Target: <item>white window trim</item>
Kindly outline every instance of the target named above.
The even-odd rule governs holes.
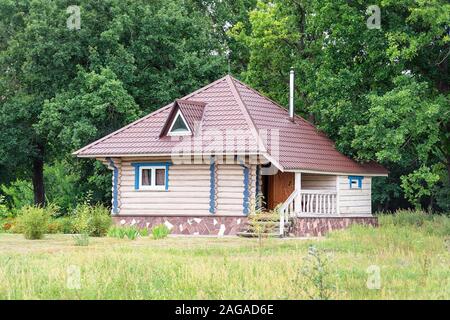
[[[156,169],[163,169],[164,171],[164,179],[166,179],[166,170],[167,170],[165,166],[140,166],[139,169],[139,189],[146,190],[165,190],[165,186],[166,182],[162,185],[156,185]],[[146,169],[151,170],[151,185],[144,185],[142,184],[143,174],[143,170]]]
[[[186,120],[180,110],[179,108],[176,114],[168,131],[168,136],[179,136],[192,135],[192,133]],[[183,121],[185,125],[188,130],[187,131],[177,132],[172,132],[172,127],[173,129],[174,124],[179,116],[180,116]]]

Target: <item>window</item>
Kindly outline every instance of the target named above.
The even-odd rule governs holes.
[[[168,135],[173,136],[186,135],[190,135],[191,131],[188,126],[186,121],[182,113],[178,109],[176,116],[175,114],[174,120],[171,125],[168,132]]]
[[[140,169],[140,175],[141,179],[140,182],[139,189],[158,189],[165,190],[165,175],[166,167],[153,167],[141,166]]]
[[[135,168],[135,190],[163,190],[168,191],[168,171],[171,164],[170,162],[154,163],[148,162],[150,163],[131,163]]]
[[[350,176],[348,177],[349,181],[349,185],[350,189],[362,189],[362,181],[364,177],[360,176]]]

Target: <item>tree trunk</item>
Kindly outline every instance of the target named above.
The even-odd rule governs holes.
[[[44,177],[43,173],[44,169],[43,151],[43,147],[39,145],[38,147],[39,153],[33,160],[32,168],[33,172],[32,181],[33,182],[34,200],[35,205],[44,206],[45,204],[45,200]]]

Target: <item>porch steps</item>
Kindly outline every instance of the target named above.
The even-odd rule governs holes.
[[[259,234],[257,233],[245,231],[243,232],[239,232],[236,234],[240,237],[249,238],[258,238],[259,236]],[[273,238],[280,237],[279,233],[275,232],[277,233],[268,233],[264,234],[264,237],[269,237]]]
[[[246,223],[244,231],[238,232],[237,235],[241,237],[252,238],[256,238],[261,235],[265,237],[280,237],[279,228],[279,216],[269,215],[262,213],[250,217],[248,222]],[[290,221],[285,224],[285,230],[289,230],[290,225]]]

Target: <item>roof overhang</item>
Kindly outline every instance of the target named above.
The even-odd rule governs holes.
[[[309,173],[313,174],[334,175],[358,175],[363,176],[382,177],[387,177],[389,173],[374,173],[354,172],[338,172],[322,171],[303,169],[287,169],[286,172],[290,172]]]
[[[71,154],[80,158],[97,158],[114,157],[118,158],[119,157],[131,157],[129,158],[136,157],[159,157],[166,156],[170,157],[174,155],[170,153],[160,153],[132,154],[91,154],[93,155],[86,154],[80,155],[75,153]],[[213,155],[225,156],[226,155],[242,155],[257,156],[262,154],[260,153],[255,152],[253,153],[246,152],[242,153],[219,153],[215,152],[217,153],[213,153]],[[207,156],[212,154],[206,153],[183,153],[183,156],[194,156],[205,155]]]

